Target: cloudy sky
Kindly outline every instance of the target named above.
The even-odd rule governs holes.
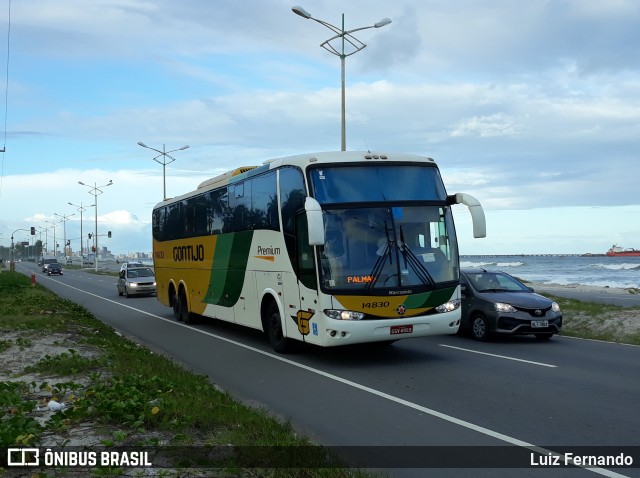
[[[75,214],[55,228],[59,244],[64,231],[77,250],[81,216],[74,205],[94,204],[90,189],[77,182],[100,186],[113,181],[98,198],[98,233],[114,235],[99,241],[115,253],[151,251],[150,216],[153,205],[162,199],[162,166],[153,161],[154,152],[136,145],[139,140],[156,149],[191,148],[174,153],[176,161],[166,166],[167,196],[175,196],[193,189],[203,180],[234,168],[289,154],[340,149],[340,60],[318,46],[333,34],[322,25],[292,13],[293,2],[278,0],[28,0],[0,0],[0,139],[6,152],[0,154],[0,244],[8,246],[14,230],[34,226],[52,236],[54,223]],[[387,16],[392,24],[355,34],[368,46],[346,60],[347,149],[407,152],[432,156],[439,164],[449,193],[466,192],[478,198],[486,209],[488,237],[472,239],[469,213],[462,205],[454,208],[462,254],[557,253],[605,252],[613,243],[640,249],[640,4],[637,0],[396,0],[305,0],[301,5],[314,17],[339,26],[344,12],[346,30],[371,25]],[[95,227],[95,209],[84,211],[84,234]],[[27,239],[28,234],[18,230],[14,240]]]

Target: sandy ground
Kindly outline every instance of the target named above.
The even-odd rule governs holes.
[[[631,289],[593,286],[579,284],[565,285],[543,283],[529,283],[529,285],[537,291],[547,291],[560,293],[569,291],[574,292],[578,292],[584,295],[584,300],[588,300],[589,296],[605,294],[612,296],[619,296],[623,297],[636,296],[640,297],[640,289]]]
[[[615,311],[599,315],[595,320],[591,317],[581,316],[564,316],[565,325],[581,328],[587,328],[595,332],[609,332],[615,337],[633,334],[640,334],[640,290],[619,288],[601,287],[576,284],[577,285],[566,285],[530,283],[528,285],[537,292],[543,295],[547,294],[579,300],[622,306],[623,307]]]
[[[62,392],[56,391],[56,384],[72,381],[85,387],[90,383],[89,377],[81,374],[63,377],[53,377],[43,373],[24,373],[24,368],[33,365],[47,356],[56,356],[72,348],[80,355],[87,358],[95,358],[98,352],[90,347],[73,343],[69,335],[56,333],[44,336],[36,331],[0,331],[1,341],[11,341],[12,345],[5,349],[0,348],[0,382],[23,382],[32,385],[25,399],[37,402],[37,407],[30,415],[41,424],[45,424],[53,415],[58,407],[71,408],[84,389]],[[91,422],[72,424],[55,432],[45,432],[41,437],[41,441],[33,445],[41,448],[48,447],[56,451],[79,447],[101,447],[108,443],[114,443],[118,446],[134,446],[140,442],[154,437],[160,445],[170,445],[174,433],[153,431],[126,431],[124,440],[117,438],[118,434],[123,435],[117,426],[106,426]],[[152,468],[124,467],[117,476],[130,477],[197,478],[213,476],[228,477],[228,473],[194,468]],[[0,467],[0,476],[8,478],[34,478],[36,469],[14,467],[3,474]],[[46,472],[48,476],[64,476],[72,478],[89,476],[89,468],[66,468],[61,475],[49,475],[51,468],[43,467],[38,470]],[[40,390],[40,385],[46,382],[51,386]],[[107,373],[103,370],[102,377],[108,377]]]

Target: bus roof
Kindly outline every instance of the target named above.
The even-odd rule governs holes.
[[[154,208],[164,204],[190,197],[201,190],[224,185],[230,183],[232,178],[239,179],[256,175],[281,166],[296,166],[304,170],[309,166],[315,166],[323,164],[351,163],[375,161],[396,162],[420,162],[436,164],[432,158],[415,154],[403,153],[385,153],[365,151],[331,151],[325,152],[306,153],[270,159],[263,162],[263,166],[243,166],[206,180],[199,184],[197,188],[182,195],[173,198],[169,198],[157,204]]]

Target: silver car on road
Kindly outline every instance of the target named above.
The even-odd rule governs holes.
[[[156,294],[156,283],[154,271],[148,267],[137,267],[133,268],[125,268],[121,269],[118,278],[117,285],[118,295],[121,296],[129,297],[133,295],[149,295]]]

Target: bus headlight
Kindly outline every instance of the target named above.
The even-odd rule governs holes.
[[[459,299],[454,299],[447,302],[436,307],[435,310],[439,313],[451,312],[459,308],[461,303]]]
[[[360,312],[345,310],[325,309],[323,313],[329,317],[336,320],[360,320],[364,318],[365,314]]]

